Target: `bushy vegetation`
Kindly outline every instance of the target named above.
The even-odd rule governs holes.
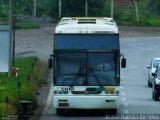
[[[47,64],[44,62],[34,57],[26,57],[22,58],[17,58],[16,61],[15,66],[19,68],[19,76],[17,77],[11,76],[13,77],[8,78],[8,75],[3,73],[0,73],[0,115],[7,113],[11,114],[15,114],[17,111],[19,107],[19,100],[27,100],[32,101],[34,108],[36,105],[36,93],[39,87],[43,84],[47,83],[48,71]],[[8,109],[6,109],[6,105],[5,100],[7,96],[9,99]],[[21,86],[19,87],[18,88],[18,83],[21,83]]]
[[[157,19],[159,19],[160,13],[160,0],[137,0],[138,7],[139,13],[139,20],[137,23],[135,12],[135,6],[134,1],[136,0],[114,0],[115,4],[114,5],[114,18],[119,24],[136,25],[147,25],[160,26],[160,25]],[[62,0],[62,17],[70,17],[85,16],[85,0]],[[37,0],[37,16],[40,17],[51,17],[54,19],[58,20],[58,1],[60,0]],[[88,10],[89,16],[93,17],[96,16],[101,17],[110,16],[110,11],[111,1],[109,0],[88,0],[89,9]],[[33,16],[33,6],[34,0],[25,0],[21,1],[17,0],[14,0],[14,13],[18,15],[26,15]],[[4,2],[0,2],[0,18],[3,17],[7,17],[9,14],[7,12],[9,8],[9,0],[0,0]]]

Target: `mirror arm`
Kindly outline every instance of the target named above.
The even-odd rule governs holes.
[[[120,54],[120,57],[124,58],[124,54]]]
[[[50,54],[50,58],[53,58],[55,56],[52,54]]]

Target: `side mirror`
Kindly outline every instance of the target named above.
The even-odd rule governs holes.
[[[157,77],[156,73],[154,73],[150,74],[154,77]]]
[[[146,67],[149,69],[151,69],[151,67],[149,66]]]
[[[53,58],[52,60],[53,56],[54,55],[50,55],[50,58],[48,60],[48,68],[52,68],[53,66]]]
[[[121,66],[122,68],[126,68],[126,58],[122,58],[121,61]]]

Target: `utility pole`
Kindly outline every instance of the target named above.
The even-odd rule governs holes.
[[[139,22],[139,13],[138,9],[137,0],[134,0],[135,8],[136,17],[136,21]]]
[[[62,2],[63,1],[59,0],[59,19],[61,19],[62,15]]]
[[[85,17],[88,17],[88,0],[85,0]]]
[[[37,15],[36,10],[37,6],[37,2],[38,1],[34,0],[34,15],[35,19]]]
[[[12,44],[13,30],[13,0],[10,0],[10,8],[9,17],[10,31],[10,36],[9,49],[9,65],[8,72],[8,76],[11,76],[12,72],[11,74],[12,60],[12,53],[11,55],[12,48]]]
[[[15,22],[14,9],[14,4],[13,6],[14,0],[12,0],[12,38],[13,44],[12,42],[13,46],[12,44],[13,47],[12,50],[13,48],[12,53],[12,66],[16,65],[15,64]]]
[[[12,37],[13,41],[13,45],[12,58],[12,64],[14,67],[15,63],[15,27],[16,23],[14,15],[13,18],[12,25],[13,23],[12,28],[12,35],[13,39]]]
[[[10,30],[11,34],[10,32],[11,36],[11,41],[12,45],[11,43],[12,47],[12,51],[11,49],[12,53],[12,64],[14,67],[15,61],[15,25],[14,12],[14,4],[13,6],[14,0],[10,0],[10,26],[11,32]],[[12,66],[11,65],[11,67],[12,67]]]
[[[111,0],[111,18],[115,17],[114,16],[114,0]]]

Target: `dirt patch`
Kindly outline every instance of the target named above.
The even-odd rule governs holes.
[[[160,37],[160,27],[143,27],[129,26],[118,26],[119,28],[120,37],[122,38],[125,37]]]
[[[41,27],[41,29],[37,29],[23,30],[16,30],[16,55],[19,56],[38,56],[40,59],[47,60],[47,59],[52,52],[53,46],[54,29],[53,25],[52,27]]]

